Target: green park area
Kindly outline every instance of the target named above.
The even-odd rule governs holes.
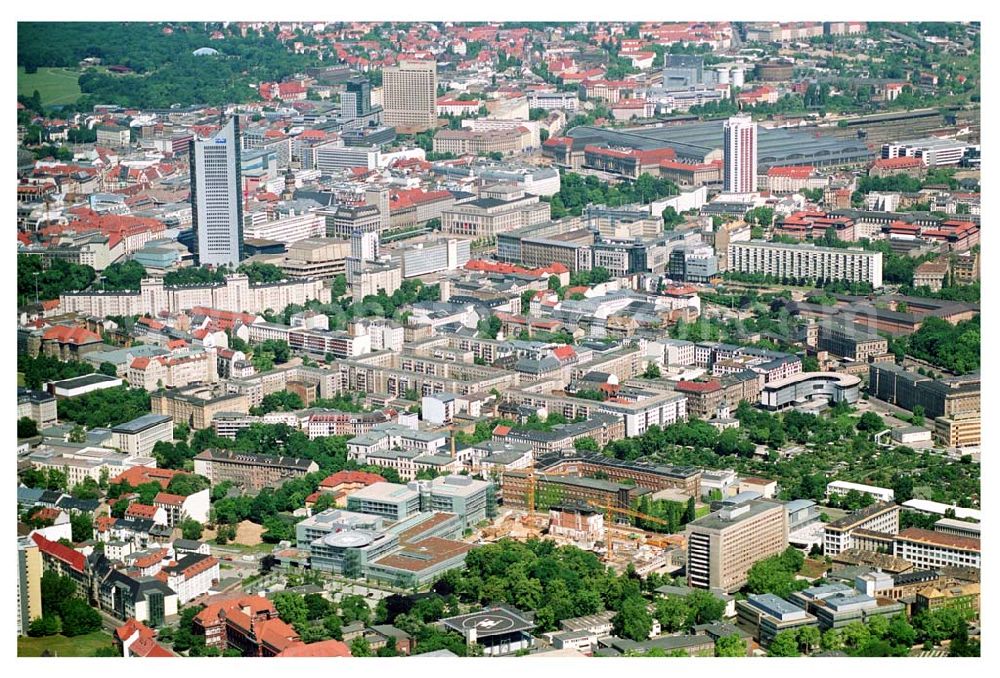
[[[17,95],[31,96],[36,89],[39,93],[44,106],[74,103],[82,95],[78,82],[80,72],[76,69],[58,67],[48,68],[38,68],[36,72],[31,74],[26,74],[23,67],[18,67],[17,86]]]
[[[88,634],[71,637],[60,635],[37,637],[19,637],[17,643],[17,657],[40,657],[47,649],[49,656],[68,657],[92,657],[99,648],[114,648],[113,640],[106,632],[99,630]]]

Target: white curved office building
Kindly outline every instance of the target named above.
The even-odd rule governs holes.
[[[826,398],[830,403],[845,402],[852,404],[859,401],[861,379],[852,375],[835,372],[804,372],[765,384],[761,393],[761,405],[767,409],[776,410],[801,404],[817,398]]]

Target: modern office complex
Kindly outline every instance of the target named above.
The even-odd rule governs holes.
[[[818,619],[801,607],[783,599],[776,595],[768,593],[766,594],[750,594],[747,599],[736,602],[738,625],[753,636],[764,647],[768,647],[780,631],[795,630],[807,626],[818,626]]]
[[[754,240],[749,242],[734,242],[729,244],[729,262],[730,270],[742,273],[770,275],[779,278],[789,278],[832,281],[839,280],[870,283],[876,289],[882,286],[882,253],[850,249],[827,248],[810,245],[795,245]]]
[[[820,629],[824,631],[833,628],[841,628],[855,622],[866,622],[877,616],[891,617],[904,611],[905,607],[901,602],[870,596],[844,583],[832,583],[819,586],[814,586],[792,594],[789,600],[818,619]]]
[[[836,372],[804,372],[766,383],[761,393],[760,405],[771,410],[778,410],[806,403],[821,398],[832,404],[842,402],[849,404],[856,403],[860,397],[860,378],[852,375]]]
[[[244,257],[242,200],[240,135],[238,118],[233,116],[218,133],[206,139],[193,139],[190,143],[191,181],[191,194],[195,255],[200,265],[237,265]]]

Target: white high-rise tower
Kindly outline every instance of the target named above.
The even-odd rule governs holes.
[[[194,254],[199,265],[238,265],[244,256],[242,209],[242,193],[239,121],[234,115],[218,133],[208,139],[195,139],[190,142],[191,184],[190,190],[194,233]]]
[[[729,193],[752,193],[757,191],[757,126],[749,115],[742,114],[729,118],[724,124],[724,192]]]

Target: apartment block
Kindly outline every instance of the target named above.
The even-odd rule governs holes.
[[[42,565],[42,557],[37,544],[28,537],[18,538],[18,568],[17,607],[18,611],[17,620],[17,630],[19,636],[27,635],[31,622],[42,616],[41,592]]]
[[[803,627],[818,627],[819,623],[816,617],[804,609],[773,594],[750,594],[747,599],[737,601],[737,625],[753,636],[764,647],[769,646],[779,632],[789,630],[793,631]]]
[[[882,253],[850,249],[823,248],[810,245],[795,245],[758,241],[734,242],[729,243],[728,262],[730,270],[742,273],[770,275],[779,278],[789,278],[817,280],[844,280],[850,282],[868,282],[875,288],[882,287]]]
[[[197,455],[194,459],[195,473],[205,476],[215,485],[228,480],[235,484],[255,492],[267,487],[276,487],[289,479],[298,478],[319,470],[319,466],[313,461],[306,459],[252,454],[215,449],[208,449]]]
[[[548,475],[544,473],[533,474],[534,482],[531,481],[532,474],[522,471],[512,471],[504,472],[503,483],[503,497],[505,506],[523,509],[529,507],[531,487],[534,486],[534,505],[536,510],[545,510],[552,506],[570,503],[609,505],[621,508],[630,508],[640,496],[651,493],[648,488],[622,484],[600,479],[565,475]]]
[[[231,312],[259,313],[269,309],[285,308],[292,303],[302,305],[313,299],[326,303],[330,302],[330,289],[319,279],[288,280],[271,283],[250,284],[248,277],[243,274],[226,275],[224,283],[165,287],[162,279],[142,279],[139,292],[126,292],[93,290],[63,293],[60,297],[60,307],[64,312],[98,316],[124,316],[149,315],[155,317],[162,311],[177,313],[201,306]]]

